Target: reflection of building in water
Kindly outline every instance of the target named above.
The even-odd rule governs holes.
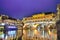
[[[51,28],[50,27],[51,27],[51,24],[53,26],[54,29],[54,27],[56,22],[56,20],[55,20],[56,17],[55,14],[51,13],[51,14],[44,14],[42,13],[42,14],[33,15],[32,17],[26,17],[26,18],[23,18],[24,26],[23,26],[23,29],[28,28],[26,30],[30,30],[30,36],[31,34],[34,33],[33,35],[34,35],[33,37],[31,35],[32,39],[35,39],[35,40],[41,40],[43,38],[43,40],[44,40],[45,37],[47,40],[49,39],[52,40],[52,38],[51,38],[52,35],[51,33],[53,33],[52,31],[54,30],[52,29],[52,31],[50,31]],[[31,33],[31,29],[33,32]],[[26,36],[29,34],[27,33],[27,35],[25,35]],[[53,38],[56,38],[57,36]],[[28,37],[24,39],[27,39]],[[50,29],[49,29],[50,28]],[[34,31],[33,30],[34,30]],[[55,34],[56,35],[56,34]],[[23,35],[24,36],[24,35]],[[30,39],[30,38],[29,39]]]

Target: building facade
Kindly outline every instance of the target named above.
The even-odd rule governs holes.
[[[45,39],[48,40],[49,39],[49,40],[52,40],[52,38],[51,37],[52,37],[52,35],[54,36],[54,40],[56,40],[57,39],[57,32],[56,32],[56,29],[54,29],[55,27],[56,20],[55,19],[56,19],[56,14],[51,13],[51,14],[48,14],[47,15],[43,13],[42,14],[37,14],[32,16],[32,17],[25,17],[25,18],[23,18],[24,25],[23,28],[25,31],[22,32],[24,33],[25,37],[23,36],[24,37],[23,39],[25,38],[27,40],[27,36],[31,40],[35,39],[35,40],[42,40],[42,39],[44,40]],[[50,35],[51,36],[50,39],[48,38],[49,36]],[[53,32],[51,32],[55,30],[55,33]],[[26,30],[30,30],[30,31],[26,31]],[[55,34],[53,35],[53,33]],[[30,35],[29,37],[28,35]],[[39,34],[40,36],[38,36]],[[53,29],[50,28],[53,28]],[[52,31],[49,30],[52,30]],[[33,30],[31,31],[31,30]],[[27,33],[25,34],[25,33]],[[43,33],[41,34],[41,33]],[[31,36],[31,35],[33,35]],[[40,38],[40,37],[42,37]],[[33,32],[32,32],[33,31]],[[51,34],[52,33],[52,34]],[[30,38],[31,37],[31,38]],[[37,39],[36,39],[37,38]]]

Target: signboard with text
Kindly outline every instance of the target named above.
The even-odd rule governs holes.
[[[5,29],[9,31],[12,30],[17,30],[18,28],[14,25],[9,25],[5,26],[7,28]]]

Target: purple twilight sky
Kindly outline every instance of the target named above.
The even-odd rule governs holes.
[[[59,1],[53,0],[0,0],[0,12],[1,14],[5,14],[10,16],[14,18],[15,18],[19,19],[17,18],[22,19],[23,17],[30,16],[35,13],[44,12],[56,12],[56,7],[57,3],[60,3]]]

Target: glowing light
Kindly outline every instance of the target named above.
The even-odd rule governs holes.
[[[38,15],[33,15],[33,17],[42,17],[46,15],[44,14],[36,14]]]
[[[1,23],[1,25],[5,25],[5,23]]]
[[[48,33],[51,34],[50,30],[49,29]]]
[[[30,24],[26,24],[22,27],[24,28],[28,26]]]
[[[33,27],[35,27],[35,28],[40,24],[34,24]]]
[[[4,38],[4,34],[2,34],[1,33],[0,38]]]
[[[33,31],[35,32],[33,33],[38,34],[38,31],[36,30]]]
[[[27,31],[23,30],[23,34],[26,34],[26,32]]]

